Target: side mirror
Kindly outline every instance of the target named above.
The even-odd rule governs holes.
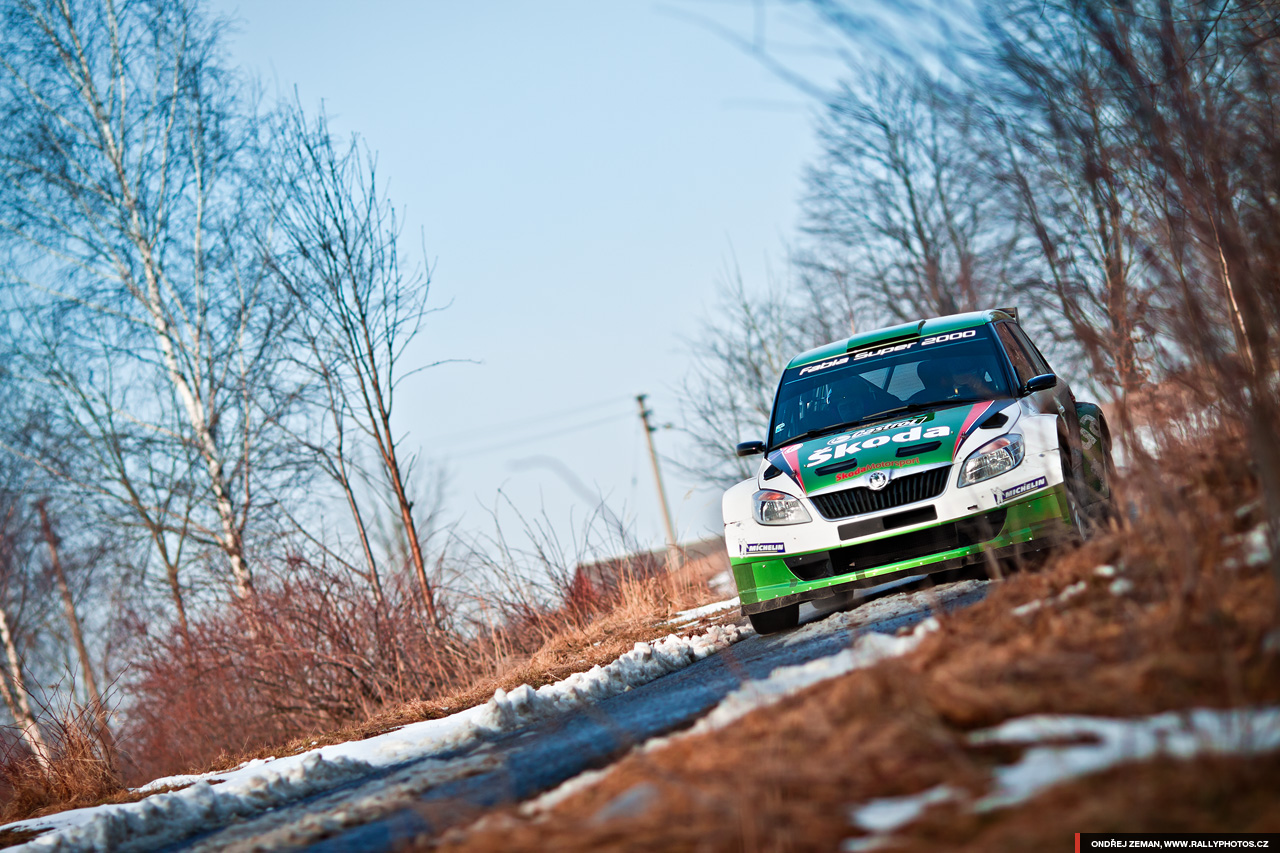
[[[736,445],[736,455],[740,457],[747,457],[764,453],[765,449],[765,442],[758,441],[750,441],[742,442]]]
[[[1033,377],[1027,381],[1022,392],[1023,396],[1056,387],[1058,381],[1056,375],[1052,374],[1042,374]]]

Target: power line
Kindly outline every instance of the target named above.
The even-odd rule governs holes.
[[[514,430],[559,419],[583,414],[619,404],[625,401],[629,401],[629,397],[617,397],[574,408],[521,419],[518,424],[507,423],[476,429],[461,430],[441,436],[427,436],[424,440],[424,444],[433,445],[450,442],[454,440],[477,439],[487,436],[509,434]]]
[[[518,440],[521,446],[538,441],[582,431],[620,420],[625,417],[630,418],[629,414],[617,414],[573,426],[549,431],[539,434],[528,436],[519,433],[517,427],[507,427],[502,432],[511,435],[513,439]],[[452,442],[434,441],[426,443],[427,448],[435,448],[442,444],[448,444],[450,450],[460,448],[464,449],[477,447],[483,444],[493,442],[492,438],[474,441]]]

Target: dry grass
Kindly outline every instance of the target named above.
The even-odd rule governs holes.
[[[0,822],[8,822],[92,804],[119,794],[123,788],[112,746],[99,738],[99,727],[92,711],[82,706],[72,705],[48,716],[43,728],[49,752],[47,766],[42,766],[20,741],[11,743],[6,754],[0,757],[0,791],[4,795],[0,805]]]
[[[676,740],[660,750],[629,755],[598,783],[533,819],[508,808],[467,831],[420,843],[450,850],[632,850],[707,851],[835,849],[856,831],[849,825],[849,806],[873,798],[913,794],[943,783],[975,794],[988,789],[993,764],[1010,760],[1009,750],[973,749],[966,740],[968,731],[1034,712],[1132,716],[1184,708],[1280,703],[1280,655],[1265,650],[1264,639],[1275,626],[1276,588],[1266,566],[1224,568],[1234,549],[1221,545],[1257,521],[1238,508],[1256,495],[1256,485],[1239,458],[1220,448],[1227,458],[1199,463],[1189,456],[1169,502],[1152,497],[1144,520],[1054,560],[1041,573],[1016,575],[992,590],[985,602],[942,618],[942,627],[913,654],[818,685],[784,704],[748,715],[726,730]],[[1196,760],[1176,772],[1168,759],[1140,764],[1052,789],[1025,806],[978,817],[958,809],[937,809],[904,836],[910,849],[1065,849],[1073,832],[1094,829],[1274,829],[1280,807],[1276,757],[1250,759]],[[1094,569],[1105,562],[1116,566],[1132,588],[1117,595]],[[601,815],[629,799],[644,803],[622,817]],[[1015,616],[1015,606],[1042,600],[1036,611]],[[1056,596],[1083,581],[1083,592],[1062,601]]]
[[[16,846],[28,842],[44,833],[40,830],[18,829],[0,829],[0,848]]]

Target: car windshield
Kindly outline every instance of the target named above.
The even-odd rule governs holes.
[[[771,420],[769,445],[771,449],[801,437],[919,409],[1011,395],[1001,356],[988,325],[982,327],[894,343],[793,368],[785,371]]]

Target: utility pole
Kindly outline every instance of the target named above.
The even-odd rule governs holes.
[[[654,475],[665,527],[668,555],[668,570],[678,568],[680,561],[680,555],[672,522],[653,439],[656,428],[650,425],[649,419],[652,412],[644,406],[647,395],[641,394],[636,397],[640,415],[644,428],[646,441]]]

